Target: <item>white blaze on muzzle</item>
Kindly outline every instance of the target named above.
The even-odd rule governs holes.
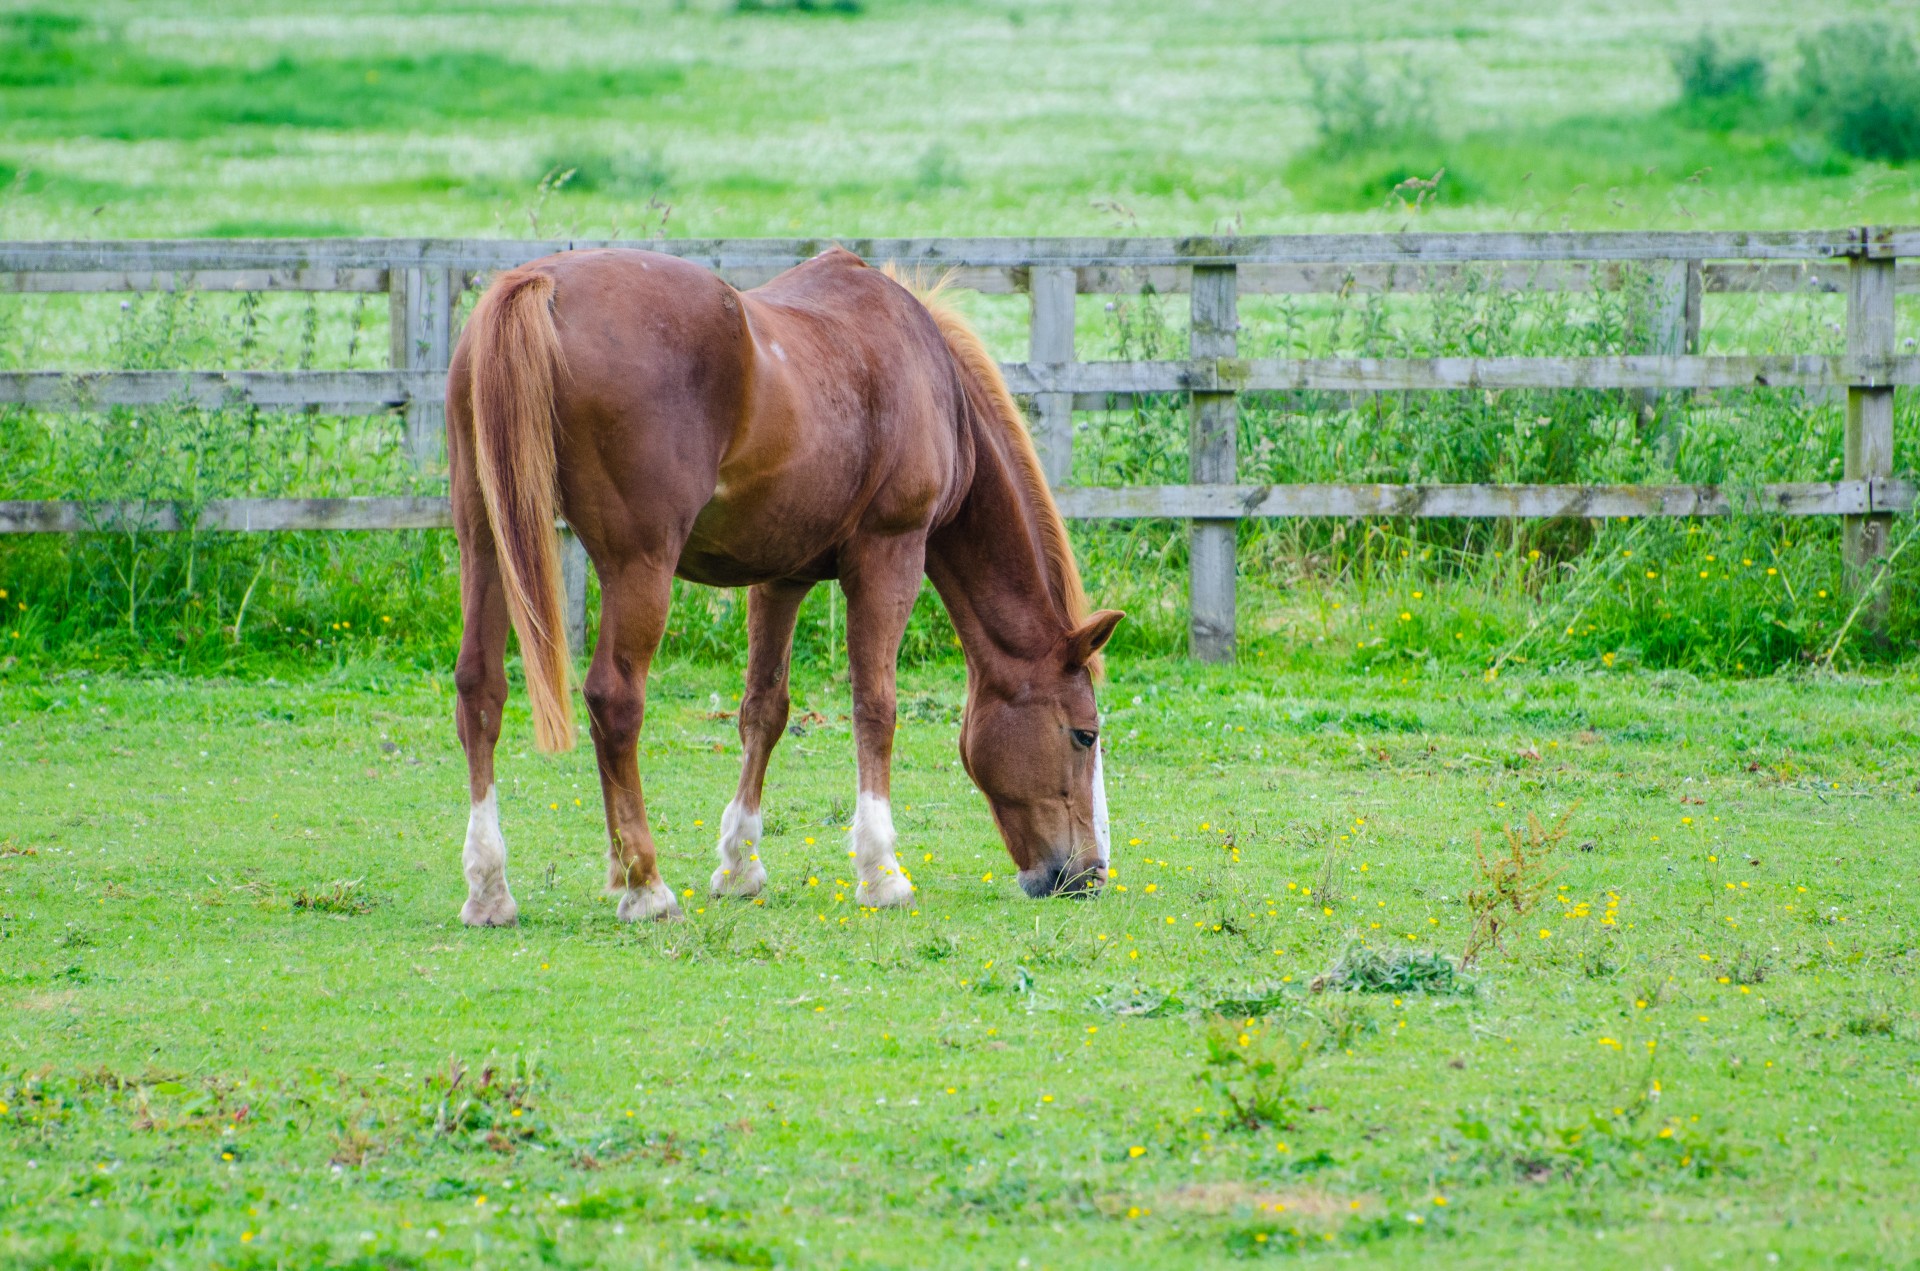
[[[1100,863],[1103,869],[1110,864],[1110,839],[1109,816],[1104,780],[1102,752],[1097,740],[1092,781],[1092,814],[1093,828]]]

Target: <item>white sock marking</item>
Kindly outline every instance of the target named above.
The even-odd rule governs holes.
[[[662,879],[657,878],[646,885],[629,889],[623,893],[615,912],[620,921],[631,922],[655,919],[678,919],[683,915],[671,889],[667,887]]]
[[[490,785],[484,799],[471,805],[469,824],[463,852],[463,867],[471,887],[478,890],[495,883],[504,872],[505,850],[504,838],[500,829],[496,788]]]
[[[755,848],[763,834],[763,819],[758,809],[747,809],[736,800],[730,801],[723,812],[718,849],[723,866],[736,867],[757,854]]]
[[[711,879],[711,894],[749,897],[758,894],[764,886],[767,875],[757,851],[763,832],[763,821],[758,809],[747,809],[735,800],[729,802],[723,813],[718,844],[719,866]]]
[[[512,923],[517,916],[517,907],[508,889],[504,874],[506,859],[504,839],[500,828],[496,787],[490,785],[483,799],[471,805],[469,823],[462,856],[463,872],[469,885],[469,896],[462,912],[463,921],[471,925],[502,925]]]
[[[912,884],[902,871],[895,855],[896,836],[887,798],[861,791],[858,796],[851,836],[859,884],[856,896],[860,903],[873,906],[904,905],[912,899]]]

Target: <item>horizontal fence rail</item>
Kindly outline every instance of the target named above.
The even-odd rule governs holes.
[[[1017,394],[1073,393],[1080,409],[1102,409],[1133,395],[1196,392],[1320,391],[1351,392],[1540,389],[1684,389],[1889,387],[1920,385],[1920,355],[1864,359],[1814,356],[1620,356],[1577,358],[1297,359],[1111,363],[1001,364],[1010,389]],[[285,409],[311,406],[353,414],[444,400],[444,372],[347,371],[69,372],[0,372],[0,404],[23,404],[42,409],[84,411],[109,406],[193,405],[206,409],[244,405]]]
[[[1465,277],[1503,289],[1548,292],[1616,291],[1627,285],[1640,259],[1631,260],[1349,263],[1243,263],[1238,268],[1241,295],[1285,295],[1429,292],[1459,286]],[[244,268],[145,268],[131,255],[120,268],[73,268],[62,262],[96,257],[58,255],[0,257],[0,293],[104,293],[191,290],[207,292],[266,291],[386,293],[392,290],[392,268],[327,265]],[[1049,264],[1039,261],[1018,265],[955,264],[948,260],[917,262],[940,276],[951,272],[950,285],[987,294],[1026,293],[1034,268],[1064,268],[1072,272],[1077,294],[1189,293],[1192,264]],[[473,285],[495,270],[552,252],[601,246],[646,248],[702,261],[738,287],[757,286],[807,257],[802,254],[770,261],[762,254],[746,257],[722,250],[697,255],[683,250],[684,240],[600,244],[530,241],[518,245],[525,253],[502,253],[491,240],[449,268],[460,274],[465,285]],[[1847,284],[1844,260],[1809,256],[1781,262],[1696,261],[1701,289],[1708,293],[1843,293]],[[1902,262],[1896,270],[1897,290],[1920,294],[1920,263]]]
[[[1371,234],[1157,238],[766,239],[650,241],[387,239],[0,242],[0,294],[175,291],[388,293],[392,370],[0,372],[0,406],[70,412],[172,406],[360,414],[405,411],[409,454],[430,469],[440,452],[445,384],[459,296],[497,270],[556,252],[643,246],[707,265],[738,286],[753,286],[834,245],[981,292],[1029,295],[1033,320],[1028,361],[1002,364],[1011,389],[1028,399],[1038,445],[1065,516],[1091,520],[1167,518],[1191,522],[1193,652],[1204,658],[1233,656],[1233,522],[1250,517],[1691,517],[1753,514],[1844,517],[1847,560],[1857,581],[1885,549],[1890,515],[1915,509],[1916,484],[1892,475],[1892,392],[1920,383],[1920,357],[1897,352],[1893,298],[1920,290],[1920,227],[1805,231]],[[1842,481],[1737,486],[1413,485],[1247,485],[1236,481],[1234,445],[1237,403],[1264,394],[1628,389],[1649,405],[1663,392],[1757,388],[1846,395]],[[1648,287],[1653,299],[1651,349],[1643,353],[1585,357],[1239,358],[1240,296],[1430,292],[1467,285],[1499,289],[1574,292]],[[170,503],[0,502],[0,533],[35,533],[430,529],[450,524],[445,496],[220,499],[196,507]],[[1071,487],[1074,410],[1110,409],[1147,394],[1186,394],[1192,399],[1191,485],[1116,488]],[[1702,294],[1844,294],[1848,308],[1844,355],[1709,356],[1697,354]],[[1075,295],[1188,294],[1193,318],[1187,359],[1143,362],[1078,361],[1073,351]],[[585,557],[568,535],[565,559],[572,639],[584,635]]]
[[[0,372],[0,404],[21,404],[44,410],[87,411],[110,406],[191,406],[207,409],[246,405],[279,409],[317,408],[342,413],[361,413],[405,407],[416,402],[436,402],[444,399],[446,376],[444,371],[225,371],[43,372]]]
[[[332,498],[242,498],[211,500],[197,507],[175,502],[95,503],[76,501],[0,501],[0,533],[177,532],[188,530],[240,532],[342,530],[448,529],[452,524],[449,500],[443,496],[353,496]]]
[[[640,247],[662,251],[718,269],[752,267],[784,268],[838,245],[872,260],[927,267],[1032,267],[1242,266],[1268,264],[1407,265],[1515,262],[1726,260],[1753,261],[1834,261],[1920,257],[1920,227],[1763,232],[1534,232],[1362,234],[1105,238],[1019,237],[922,239],[912,238],[667,239],[654,241],[451,239],[84,240],[0,243],[0,274],[99,272],[103,271],[505,269],[549,253],[604,247]]]
[[[1827,516],[1913,511],[1919,486],[1913,481],[1891,480],[1761,484],[1746,489],[1703,485],[1637,486],[1438,484],[1183,485],[1127,488],[1064,487],[1056,495],[1062,516],[1075,520],[1290,518],[1294,517],[1531,518],[1700,517],[1740,515]],[[211,500],[197,507],[179,502],[98,503],[44,500],[0,502],[0,533],[31,533],[435,529],[452,527],[449,502],[442,496],[353,496],[329,498],[243,498]]]

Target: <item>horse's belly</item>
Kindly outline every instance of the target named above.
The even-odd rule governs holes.
[[[737,506],[737,501],[717,497],[700,513],[681,555],[677,571],[681,577],[707,585],[737,587],[790,578],[832,578],[832,562],[842,526],[838,519],[829,519],[803,508],[766,506],[753,510]]]

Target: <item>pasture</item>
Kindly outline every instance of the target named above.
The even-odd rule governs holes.
[[[805,672],[769,784],[765,905],[688,898],[685,924],[620,926],[602,894],[604,841],[589,758],[536,759],[517,697],[501,755],[502,808],[522,926],[469,932],[457,923],[463,785],[447,678],[363,663],[299,685],[66,676],[8,690],[0,736],[7,817],[0,858],[5,957],[3,1257],[17,1266],[1195,1265],[1294,1253],[1366,1264],[1906,1265],[1916,1254],[1914,897],[1920,816],[1913,679],[1738,682],[1598,672],[1482,680],[1214,671],[1120,661],[1105,691],[1118,877],[1097,902],[1029,902],[954,756],[957,673],[917,671],[903,682],[896,810],[919,901],[914,911],[861,912],[844,855],[852,779],[844,682]],[[731,673],[675,662],[656,673],[642,758],[670,884],[699,888],[737,761]],[[1492,853],[1528,814],[1567,820],[1540,906],[1463,980],[1364,957],[1463,951],[1477,839]],[[1344,960],[1355,981],[1311,987]]]
[[[518,928],[461,927],[465,769],[454,734],[455,552],[447,532],[4,535],[0,557],[0,1267],[1186,1266],[1296,1259],[1370,1265],[1920,1265],[1920,1038],[1913,889],[1920,886],[1919,553],[1888,566],[1886,627],[1861,624],[1834,517],[1688,520],[1275,520],[1241,525],[1238,666],[1187,665],[1185,522],[1074,525],[1092,600],[1126,609],[1101,693],[1117,874],[1097,901],[1029,901],[955,750],[963,672],[930,592],[907,629],[893,805],[916,905],[862,911],[845,851],[854,795],[843,598],[817,587],[799,617],[792,722],[768,779],[764,904],[707,898],[720,813],[735,780],[744,605],[683,585],[649,689],[639,762],[681,924],[616,923],[592,751],[536,757],[516,662],[498,776]],[[1765,81],[1747,97],[1684,100],[1669,52],[1702,32],[1702,13],[1660,4],[1192,5],[1080,0],[688,0],[620,6],[45,0],[0,11],[0,237],[968,235],[1831,227],[1912,223],[1918,165],[1847,152],[1797,102],[1807,6],[1760,0],[1712,17],[1734,71],[1759,56]],[[1842,395],[1766,387],[1671,397],[1657,438],[1626,391],[1321,394],[1243,404],[1236,478],[1248,482],[1812,483],[1842,475]],[[440,495],[445,471],[409,461],[402,417],[167,406],[67,414],[0,406],[0,499]],[[388,365],[383,297],[180,293],[0,296],[0,369],[360,369]],[[1466,273],[1425,295],[1248,296],[1241,357],[1601,356],[1645,349],[1639,291],[1503,292]],[[1078,417],[1073,482],[1171,484],[1189,476],[1189,402],[1150,394]],[[1845,298],[1821,287],[1704,298],[1701,354],[1840,353]],[[1081,296],[1071,314],[1081,359],[1184,356],[1186,296]],[[962,296],[998,357],[1027,356],[1025,296]],[[1915,397],[1894,397],[1893,476],[1915,472]],[[1845,0],[1819,20],[1886,18],[1886,6]]]
[[[633,6],[484,5],[438,0],[396,6],[263,0],[242,14],[198,0],[69,4],[8,5],[0,60],[0,237],[455,234],[647,238],[663,224],[675,236],[1207,233],[1400,228],[1409,214],[1393,185],[1448,170],[1418,219],[1428,228],[1760,228],[1907,222],[1916,192],[1913,170],[1850,157],[1801,125],[1756,111],[1738,127],[1678,110],[1669,51],[1709,27],[1734,48],[1766,59],[1769,92],[1790,92],[1797,45],[1815,16],[1788,0],[1759,0],[1714,14],[1639,0],[1612,5],[1465,3],[1275,6],[1244,0],[1181,7],[1148,0],[951,3],[940,0],[669,0]],[[1840,0],[1821,7],[1821,21],[1889,18],[1886,5]],[[1353,144],[1315,148],[1324,121]]]

